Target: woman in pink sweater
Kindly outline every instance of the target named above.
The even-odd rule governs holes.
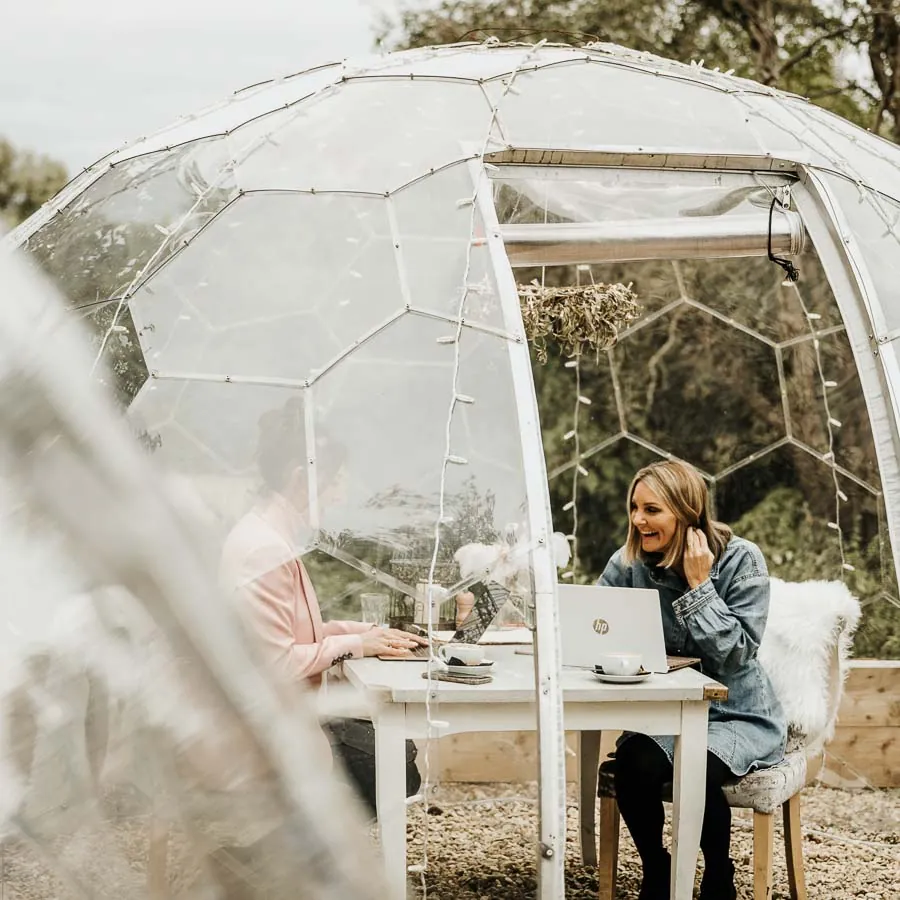
[[[354,621],[323,621],[315,590],[300,555],[309,544],[311,533],[308,517],[309,496],[304,413],[300,400],[291,400],[282,408],[261,416],[257,463],[266,489],[258,504],[239,521],[226,539],[222,554],[222,575],[226,585],[239,593],[239,607],[257,637],[265,659],[274,675],[283,682],[319,685],[324,671],[345,660],[371,656],[404,656],[424,640],[408,633]],[[371,723],[358,720],[337,720],[328,724],[333,753],[341,758],[374,814],[374,741]],[[315,473],[320,508],[338,502],[344,465],[343,448],[328,447],[319,435],[320,458],[316,460]],[[408,745],[408,789],[411,794],[418,790],[420,779],[414,763],[415,747]]]

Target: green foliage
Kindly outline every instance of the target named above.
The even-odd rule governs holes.
[[[9,142],[0,137],[0,223],[13,227],[28,217],[63,187],[67,180],[65,168],[59,163],[46,157],[15,150]]]
[[[844,71],[842,55],[870,37],[874,19],[853,3],[827,5],[805,0],[688,0],[657,3],[652,0],[440,0],[428,6],[406,8],[396,17],[382,21],[380,39],[400,47],[415,47],[497,37],[503,40],[537,41],[541,39],[578,45],[591,41],[610,42],[684,62],[696,61],[799,94],[860,124],[869,124],[879,100]]]
[[[774,490],[734,524],[736,531],[759,545],[766,556],[771,574],[788,581],[843,579],[864,606],[863,621],[854,639],[853,652],[856,657],[900,658],[900,607],[888,598],[884,589],[893,585],[887,575],[892,565],[882,557],[887,548],[882,546],[878,537],[867,541],[848,523],[851,530],[844,537],[844,558],[854,566],[853,571],[843,571],[839,545],[825,521],[816,517],[800,490],[785,487]]]

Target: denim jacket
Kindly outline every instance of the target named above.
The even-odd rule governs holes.
[[[672,655],[700,657],[703,671],[729,688],[728,700],[710,703],[709,749],[737,775],[779,762],[783,756],[787,730],[784,714],[769,678],[758,660],[758,651],[765,628],[769,603],[769,578],[764,557],[756,544],[734,536],[712,568],[708,579],[692,590],[675,571],[645,564],[639,560],[624,564],[622,548],[613,555],[600,579],[600,584],[655,589],[659,592],[666,649]],[[674,751],[674,738],[653,736],[672,759]]]

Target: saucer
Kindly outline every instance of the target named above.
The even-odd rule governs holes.
[[[652,672],[642,670],[640,673],[632,675],[609,675],[597,670],[593,670],[592,673],[598,680],[606,683],[621,684],[629,684],[642,682],[648,679],[652,674]]]
[[[493,660],[484,660],[480,663],[475,665],[458,665],[444,664],[444,668],[447,672],[458,675],[469,675],[484,674],[485,670],[489,670],[493,665]]]

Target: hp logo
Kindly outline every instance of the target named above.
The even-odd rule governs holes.
[[[608,633],[609,629],[609,625],[607,621],[601,618],[593,620],[593,630],[600,635],[604,635]]]

